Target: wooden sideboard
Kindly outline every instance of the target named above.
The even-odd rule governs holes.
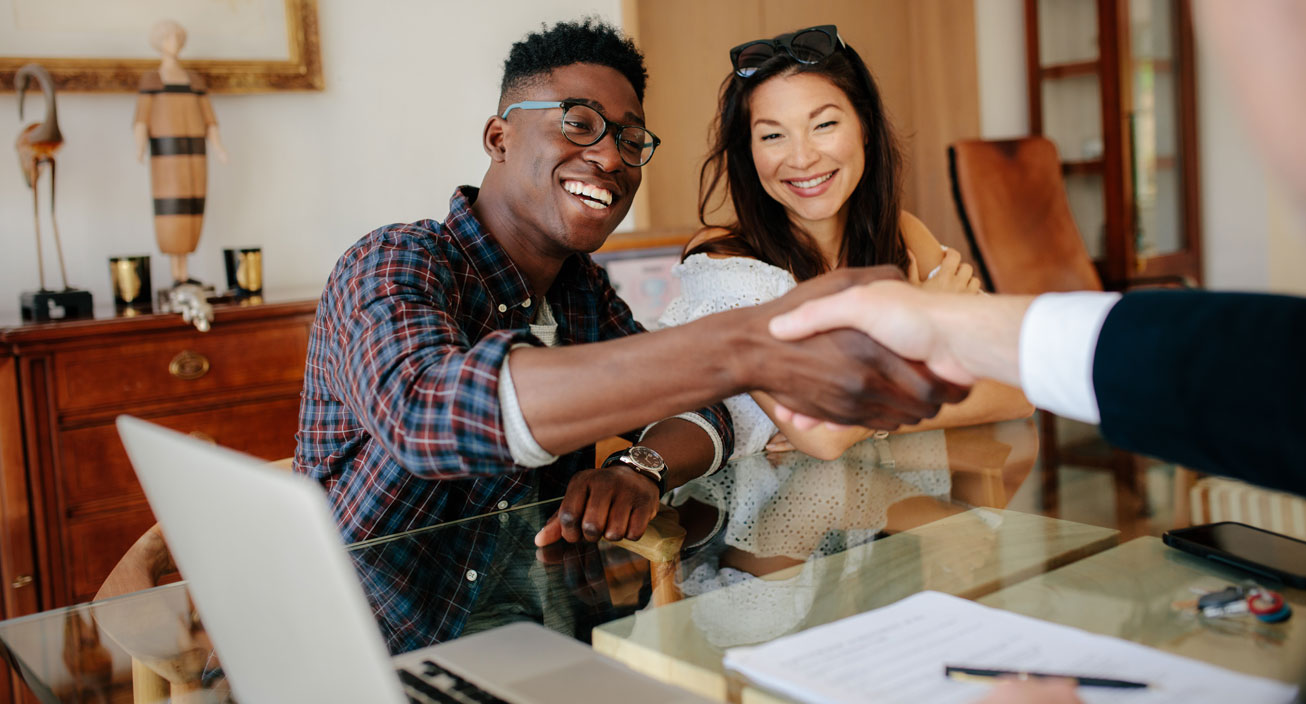
[[[316,306],[316,299],[246,305],[217,305],[211,330],[203,334],[174,314],[148,314],[0,327],[0,618],[11,618],[90,599],[119,557],[155,521],[116,434],[114,418],[126,412],[269,460],[292,455],[309,331]]]

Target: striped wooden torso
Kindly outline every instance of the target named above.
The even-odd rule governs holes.
[[[165,84],[156,70],[142,76],[135,122],[147,124],[151,159],[151,178],[156,236],[161,252],[182,255],[195,251],[201,233],[206,191],[206,168],[205,141],[208,128],[216,124],[203,79],[197,74],[188,71],[189,84]]]

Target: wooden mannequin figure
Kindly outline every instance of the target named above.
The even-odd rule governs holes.
[[[199,74],[183,69],[177,57],[186,40],[186,32],[178,23],[165,19],[154,26],[150,34],[150,44],[163,57],[159,69],[142,75],[134,127],[138,161],[142,161],[148,144],[149,149],[156,239],[161,251],[170,256],[174,284],[193,282],[188,275],[186,256],[196,250],[201,232],[206,192],[206,139],[221,162],[227,162],[227,154],[221,143],[216,120],[207,96],[205,83]]]

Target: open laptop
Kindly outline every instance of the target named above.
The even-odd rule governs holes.
[[[513,624],[391,658],[318,484],[304,477],[269,468],[260,460],[125,415],[116,420],[121,438],[213,643],[238,702],[276,702],[495,702],[558,704],[607,700],[624,704],[709,701],[640,674],[578,642],[536,624]]]

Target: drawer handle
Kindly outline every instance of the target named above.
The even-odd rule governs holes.
[[[169,373],[175,377],[184,380],[193,380],[203,377],[210,369],[210,362],[204,355],[188,350],[184,350],[176,355],[169,364]]]
[[[21,575],[14,579],[10,586],[14,589],[19,589],[31,585],[34,581],[34,577],[30,575]]]

